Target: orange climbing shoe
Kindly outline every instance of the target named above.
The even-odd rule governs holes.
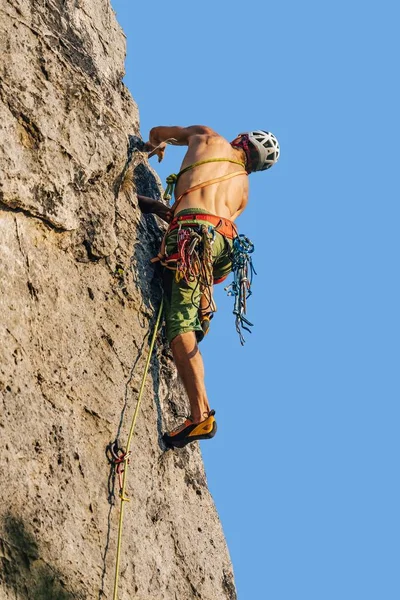
[[[163,441],[167,446],[181,448],[187,444],[196,440],[210,439],[214,436],[217,430],[217,424],[214,416],[216,411],[212,410],[208,413],[207,418],[199,423],[194,423],[190,417],[187,418],[184,423],[175,429],[163,435]]]

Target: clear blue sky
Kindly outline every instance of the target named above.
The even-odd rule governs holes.
[[[219,307],[210,336],[202,343],[211,406],[217,410],[218,436],[202,445],[209,485],[222,521],[234,567],[239,600],[396,600],[400,599],[399,386],[399,138],[399,14],[396,2],[342,1],[330,2],[294,1],[234,3],[226,0],[193,3],[180,1],[131,3],[127,0],[111,0],[129,41],[125,81],[139,106],[143,138],[153,125],[206,123],[231,140],[241,131],[260,128],[274,132],[281,144],[281,160],[272,170],[250,176],[251,195],[248,208],[237,224],[255,243],[256,278],[248,316],[256,324],[243,349],[234,328],[231,299],[220,288],[216,296]],[[182,149],[170,148],[164,164],[153,164],[163,178],[179,168]]]

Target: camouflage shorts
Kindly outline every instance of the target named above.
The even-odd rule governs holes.
[[[201,292],[198,280],[188,283],[183,279],[177,282],[175,276],[175,271],[164,267],[163,277],[164,299],[164,309],[168,342],[171,342],[177,335],[187,332],[194,331],[198,342],[202,341],[204,334],[200,322],[198,309],[200,304]],[[232,246],[232,241],[216,231],[214,241],[212,245],[213,269],[214,283],[219,283],[228,276],[232,268],[231,254]],[[177,253],[177,246],[178,228],[168,233],[166,240],[166,255]],[[207,214],[207,211],[196,209],[186,209],[178,214]],[[199,225],[203,224],[210,226],[209,222],[197,218]]]

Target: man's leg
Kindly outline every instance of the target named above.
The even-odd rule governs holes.
[[[194,423],[198,423],[205,419],[210,410],[205,387],[204,378],[204,366],[202,357],[197,344],[195,332],[186,332],[176,336],[171,343],[171,348],[176,366],[179,374],[182,380],[189,399],[191,411],[191,417]]]

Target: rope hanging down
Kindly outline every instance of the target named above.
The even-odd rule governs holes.
[[[126,450],[120,455],[113,453],[120,486],[120,494],[121,503],[119,519],[116,563],[115,572],[113,600],[118,600],[118,587],[120,567],[120,562],[122,542],[123,523],[124,511],[124,505],[129,499],[126,495],[127,476],[129,461],[129,457],[131,453],[130,449],[142,398],[146,379],[155,343],[156,336],[158,331],[161,319],[163,306],[163,299],[160,306],[153,332],[152,338],[150,344],[146,362],[137,401],[130,428],[126,445]],[[123,470],[120,469],[123,465]]]
[[[254,250],[254,245],[245,235],[241,234],[233,240],[232,261],[232,270],[234,277],[233,283],[223,289],[228,292],[228,296],[234,296],[234,308],[233,313],[236,317],[236,329],[239,336],[241,345],[244,345],[245,341],[242,331],[243,329],[251,333],[250,329],[253,325],[245,316],[247,308],[247,300],[252,293],[251,287],[253,276],[256,272],[253,265],[251,255]]]

